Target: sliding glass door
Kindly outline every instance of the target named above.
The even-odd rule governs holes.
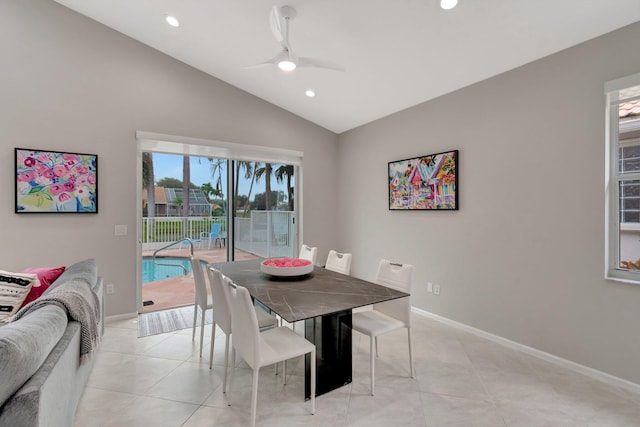
[[[254,161],[234,161],[234,196],[232,214],[234,221],[234,260],[249,259],[253,257],[293,257],[297,253],[296,246],[294,199],[293,199],[295,180],[294,173],[295,169],[293,165],[282,164]]]
[[[202,264],[267,257],[294,257],[297,253],[297,238],[294,194],[297,166],[293,164],[256,160],[238,160],[228,157],[204,155],[207,147],[202,147],[193,154],[186,155],[184,147],[176,149],[174,153],[140,149],[142,183],[139,231],[141,248],[140,264],[139,313],[194,304],[194,288],[189,257],[193,254]]]

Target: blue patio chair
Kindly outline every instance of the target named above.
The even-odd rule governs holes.
[[[221,235],[221,223],[215,223],[212,224],[210,233],[202,232],[199,240],[203,241],[208,238],[208,249],[211,249],[211,244],[214,240],[214,248],[216,243],[223,238]]]

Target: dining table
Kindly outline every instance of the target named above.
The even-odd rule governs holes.
[[[351,317],[353,309],[399,298],[409,297],[409,294],[359,278],[335,272],[316,265],[310,273],[299,276],[282,276],[263,273],[260,267],[263,259],[248,260],[209,264],[220,271],[237,285],[247,288],[252,298],[289,323],[304,321],[304,334],[306,339],[316,345],[316,360],[312,361],[310,355],[305,355],[305,399],[311,398],[310,379],[312,363],[316,365],[316,396],[329,392],[350,383],[352,379],[352,327]]]

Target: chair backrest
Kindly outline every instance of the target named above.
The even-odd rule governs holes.
[[[208,272],[210,288],[211,288],[213,312],[213,322],[222,329],[224,333],[228,335],[232,332],[231,315],[229,289],[228,284],[231,280],[225,276],[218,270],[212,267],[208,267],[207,272]]]
[[[213,238],[218,238],[220,234],[221,228],[221,223],[215,222],[217,223],[212,223],[210,234],[210,237]]]
[[[260,340],[257,316],[249,293],[247,289],[241,286],[236,285],[229,281],[227,285],[229,289],[231,316],[233,335],[233,346],[249,366],[255,369],[259,368],[260,352]]]
[[[200,260],[197,259],[191,255],[190,259],[191,267],[194,280],[195,290],[195,302],[202,310],[206,310],[207,306],[207,287],[202,267]]]
[[[307,260],[311,261],[311,263],[315,265],[316,264],[317,252],[317,247],[310,247],[306,244],[302,244],[300,249],[298,258]]]
[[[376,280],[378,284],[392,288],[407,293],[411,293],[414,266],[409,264],[404,264],[394,263],[383,258],[379,264]],[[410,325],[411,300],[410,297],[407,297],[381,303],[375,304],[373,308],[390,316],[402,321],[408,326]]]
[[[330,250],[327,259],[325,267],[326,269],[330,270],[347,275],[351,274],[350,273],[350,269],[352,257],[352,253],[339,253],[334,250]]]

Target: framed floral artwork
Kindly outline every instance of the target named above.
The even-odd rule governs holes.
[[[389,210],[458,210],[458,149],[446,152],[431,154],[388,163]]]
[[[15,148],[15,182],[16,186],[15,213],[98,213],[98,156],[94,154],[88,154]]]

